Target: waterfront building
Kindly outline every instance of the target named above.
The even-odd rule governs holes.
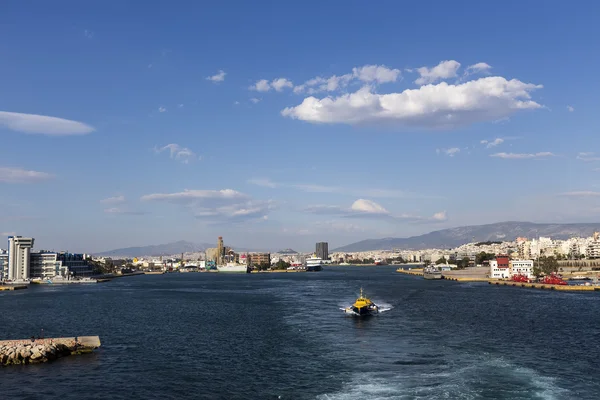
[[[510,268],[510,276],[517,275],[524,275],[530,279],[534,277],[533,272],[534,263],[533,260],[512,260],[509,262]]]
[[[586,251],[586,257],[589,259],[595,259],[600,258],[600,233],[595,231],[592,239],[588,244]]]
[[[8,236],[8,270],[6,278],[7,280],[16,281],[22,281],[30,279],[30,253],[34,243],[34,238],[26,238],[19,236]]]
[[[269,253],[252,253],[247,256],[250,258],[250,265],[255,265],[253,266],[264,264],[271,264],[271,254]]]
[[[322,259],[323,260],[328,260],[329,258],[328,246],[328,242],[320,242],[316,243],[316,255],[317,257]]]
[[[63,264],[59,258],[59,254],[52,252],[45,252],[34,252],[30,254],[30,278],[40,278],[44,279],[53,278],[56,276],[61,276],[66,277],[68,273],[68,269]]]
[[[57,258],[61,263],[64,268],[61,273],[64,277],[67,273],[72,276],[81,277],[90,276],[95,273],[93,266],[89,265],[88,261],[85,254],[77,254],[65,252],[61,252],[57,254]]]
[[[490,269],[490,278],[497,279],[508,279],[511,275],[509,265],[509,259],[508,255],[497,255],[495,259],[489,261]]]
[[[0,249],[0,282],[4,281],[8,272],[8,252]]]

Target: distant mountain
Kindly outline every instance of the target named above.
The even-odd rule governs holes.
[[[514,241],[517,237],[536,238],[542,236],[563,240],[575,236],[587,237],[592,235],[594,231],[600,230],[600,223],[585,223],[551,224],[524,222],[514,222],[510,221],[484,225],[467,226],[434,231],[423,235],[404,238],[369,239],[354,243],[332,250],[336,252],[354,252],[374,250],[409,249],[416,250],[430,248],[450,248],[474,241]]]
[[[276,253],[281,254],[298,254],[298,252],[290,248],[286,249],[285,249],[277,251]]]
[[[206,248],[215,247],[215,244],[202,243],[198,244],[182,240],[175,242],[166,244],[132,247],[123,248],[97,253],[94,255],[106,257],[125,257],[129,258],[133,257],[150,256],[166,256],[189,252],[200,252],[205,250]]]

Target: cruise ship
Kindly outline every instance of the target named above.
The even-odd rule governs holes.
[[[323,268],[324,263],[322,258],[316,256],[316,254],[314,254],[309,258],[307,258],[305,262],[306,264],[306,271],[321,271]]]

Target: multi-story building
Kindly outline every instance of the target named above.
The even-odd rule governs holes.
[[[8,272],[8,252],[0,249],[0,282],[4,281]]]
[[[12,281],[22,281],[30,279],[30,253],[34,243],[34,238],[26,238],[19,236],[8,236],[8,271],[5,279]]]
[[[595,259],[600,258],[600,233],[598,232],[594,232],[593,239],[588,244],[586,252],[586,257],[589,259]]]
[[[490,278],[497,279],[505,279],[511,276],[509,265],[509,255],[497,255],[495,259],[489,261],[490,269]]]
[[[534,265],[533,260],[512,260],[509,262],[510,270],[510,275],[524,275],[531,279],[535,276],[533,274],[533,269]]]
[[[95,272],[93,266],[89,265],[87,258],[84,254],[77,254],[65,252],[57,253],[57,260],[61,262],[63,268],[60,274],[64,275],[67,273],[72,276],[77,277],[83,277],[93,275]]]
[[[323,260],[328,260],[329,258],[328,246],[328,242],[320,242],[316,243],[316,255],[317,257],[322,259]]]
[[[254,266],[264,264],[271,264],[271,254],[269,253],[252,253],[248,255],[248,256],[250,260],[249,263]]]
[[[68,272],[68,268],[64,266],[57,253],[53,252],[40,252],[34,252],[30,254],[30,278],[41,278],[43,279],[52,278],[56,276],[67,276]]]

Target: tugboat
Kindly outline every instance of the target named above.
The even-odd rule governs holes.
[[[360,317],[372,315],[379,313],[379,307],[375,304],[368,298],[364,296],[363,290],[361,287],[360,291],[360,295],[353,305],[344,309],[344,312],[356,316]]]

